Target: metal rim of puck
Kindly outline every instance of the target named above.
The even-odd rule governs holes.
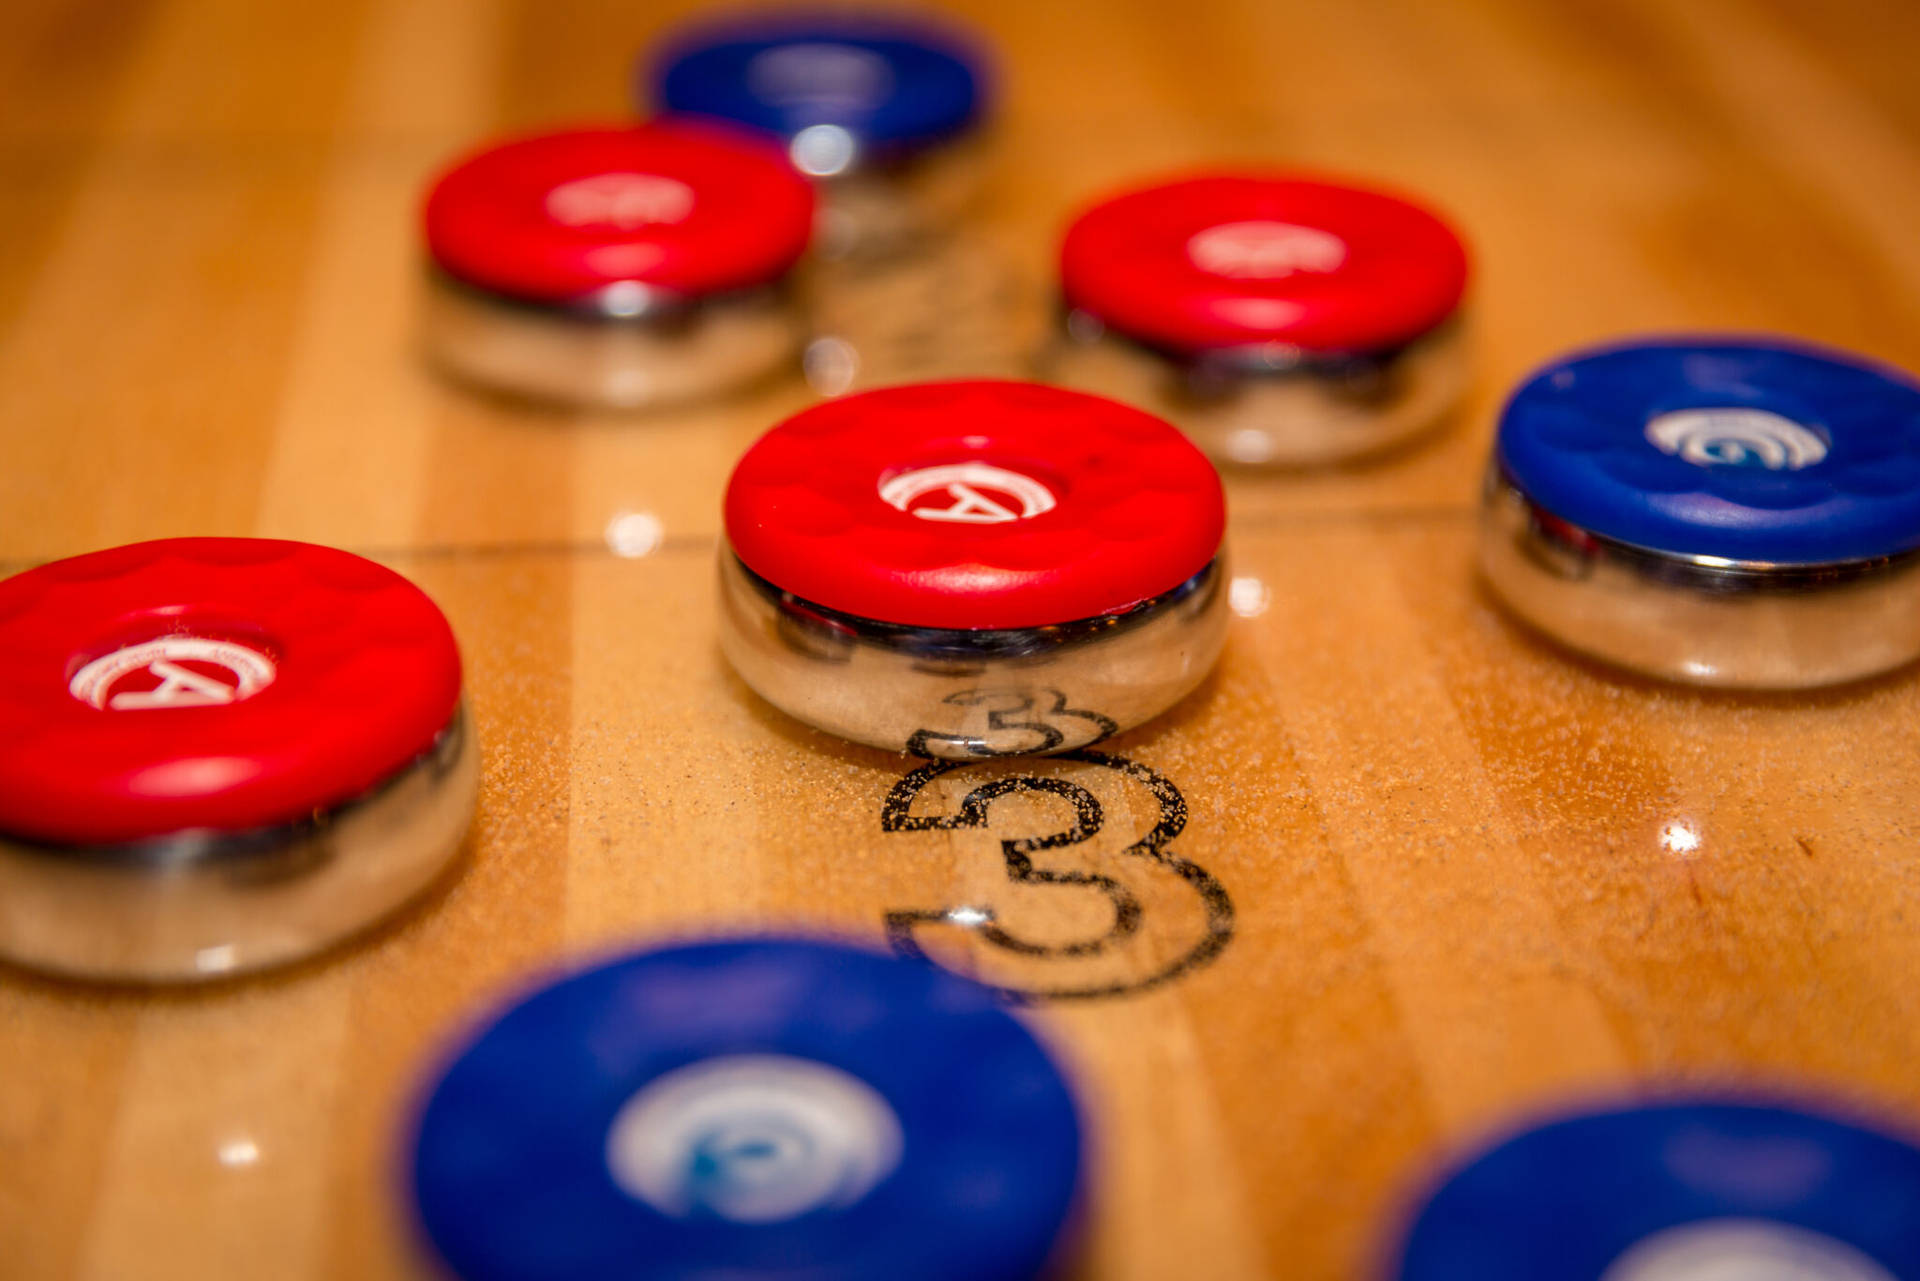
[[[1754,1100],[1692,1098],[1568,1115],[1497,1141],[1450,1170],[1426,1196],[1403,1233],[1391,1275],[1399,1281],[1696,1281],[1735,1275],[1755,1281],[1913,1281],[1920,1276],[1920,1151],[1909,1140],[1835,1116]]]
[[[1201,682],[1217,657],[1225,637],[1224,498],[1213,466],[1170,425],[1141,411],[1093,396],[1025,383],[978,380],[886,388],[815,406],[771,430],[743,456],[727,486],[721,558],[722,649],[745,682],[776,707],[821,730],[890,750],[962,758],[1070,750],[1136,725],[1171,707]]]
[[[1561,644],[1602,661],[1666,679],[1736,689],[1809,689],[1877,675],[1920,657],[1920,388],[1896,371],[1793,339],[1709,335],[1631,340],[1576,352],[1541,369],[1515,392],[1503,413],[1484,497],[1479,550],[1481,574],[1511,613]]]
[[[816,176],[832,176],[899,161],[958,138],[977,126],[987,94],[987,60],[976,40],[952,25],[923,15],[771,11],[692,23],[668,35],[644,72],[642,95],[661,111],[723,120],[783,139],[797,169]]]
[[[444,616],[422,591],[393,571],[338,549],[262,538],[180,538],[135,544],[48,563],[0,582],[0,642],[13,658],[0,680],[0,940],[0,954],[21,964],[78,977],[135,981],[202,980],[299,959],[367,926],[421,892],[450,862],[471,819],[479,763],[462,705],[459,651]]]
[[[1110,329],[1086,313],[1071,310],[1062,316],[1054,339],[1041,354],[1039,367],[1051,381],[1116,397],[1165,415],[1222,465],[1253,468],[1303,468],[1353,462],[1389,452],[1436,430],[1457,408],[1468,380],[1468,326],[1459,316],[1418,339],[1388,351],[1322,355],[1289,348],[1239,349],[1195,356],[1156,349]]]
[[[1432,430],[1455,408],[1466,384],[1465,320],[1460,311],[1470,265],[1461,239],[1436,213],[1394,194],[1314,177],[1251,171],[1200,175],[1131,190],[1091,207],[1071,224],[1060,246],[1061,324],[1045,359],[1049,374],[1072,385],[1109,390],[1172,417],[1214,457],[1237,465],[1310,466],[1380,453]]]
[[[629,1275],[637,1258],[660,1280],[717,1276],[831,1275],[848,1281],[1032,1279],[1055,1258],[1078,1205],[1082,1127],[1067,1083],[1038,1041],[992,991],[929,964],[814,938],[748,936],[640,951],[582,969],[512,1001],[455,1050],[422,1093],[403,1166],[417,1224],[436,1252],[462,1281],[573,1281]]]

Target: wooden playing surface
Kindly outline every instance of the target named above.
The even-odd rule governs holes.
[[[1476,389],[1460,421],[1432,443],[1362,470],[1229,481],[1237,615],[1219,673],[1174,713],[1079,760],[937,769],[826,739],[761,706],[723,667],[712,626],[718,495],[732,460],[757,433],[813,397],[798,379],[715,407],[639,418],[528,412],[437,384],[413,359],[418,189],[439,160],[497,130],[620,115],[634,53],[682,5],[484,0],[302,4],[10,0],[0,7],[0,559],[9,568],[143,537],[248,533],[328,542],[373,555],[420,582],[450,614],[462,643],[486,773],[471,850],[440,891],[373,936],[279,975],[178,993],[84,988],[0,970],[0,1275],[10,1278],[381,1279],[429,1276],[395,1193],[400,1126],[429,1059],[486,1005],[569,960],[720,925],[829,927],[875,943],[895,934],[1006,988],[1068,994],[1031,1007],[1080,1080],[1096,1137],[1087,1281],[1364,1277],[1434,1163],[1495,1129],[1565,1103],[1697,1083],[1778,1089],[1920,1122],[1920,675],[1804,697],[1733,697],[1659,688],[1570,660],[1517,633],[1477,590],[1468,565],[1478,478],[1501,391],[1562,347],[1628,331],[1712,327],[1796,332],[1920,369],[1920,11],[1893,0],[1331,4],[962,4],[1005,53],[992,184],[967,239],[912,269],[838,282],[838,313],[877,377],[1016,369],[1046,316],[1052,243],[1072,208],[1122,181],[1208,161],[1289,162],[1384,179],[1431,196],[1475,245]],[[931,824],[985,780],[1029,776],[1072,782],[1097,799],[1102,828],[1041,865],[1119,878],[1143,905],[1138,931],[1084,956],[1038,959],[911,915],[978,907],[1019,938],[1057,944],[1104,937],[1112,914],[1097,892],[1009,883],[999,842],[1065,830],[1074,815],[1057,794],[1018,790],[991,806],[986,828]]]

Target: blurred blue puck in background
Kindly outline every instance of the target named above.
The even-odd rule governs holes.
[[[830,150],[828,135],[847,141],[864,160],[896,158],[954,138],[973,127],[982,109],[984,61],[969,40],[942,24],[902,15],[802,14],[771,13],[691,26],[668,36],[651,66],[648,96],[659,110],[720,118],[786,138],[803,170],[830,172],[804,163],[808,152]],[[812,145],[802,135],[811,129],[822,136]]]
[[[576,1281],[806,1278],[810,1281],[1027,1281],[1046,1267],[1075,1206],[1082,1133],[1066,1082],[1040,1045],[988,989],[929,965],[820,941],[757,939],[700,943],[632,955],[546,985],[499,1014],[456,1054],[421,1107],[410,1175],[420,1221],[435,1248],[463,1281]]]
[[[1406,1237],[1395,1277],[1405,1281],[1920,1281],[1920,1151],[1898,1139],[1841,1121],[1777,1107],[1697,1102],[1576,1115],[1510,1137],[1451,1173],[1419,1211]]]

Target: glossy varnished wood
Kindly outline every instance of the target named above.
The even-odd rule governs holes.
[[[1429,194],[1465,227],[1477,251],[1475,394],[1447,435],[1372,466],[1316,476],[1231,478],[1233,571],[1250,582],[1219,674],[1166,719],[1102,747],[1173,785],[1186,814],[1165,852],[1198,865],[1231,896],[1233,939],[1212,959],[1137,994],[1039,1003],[1033,1015],[1080,1075],[1099,1134],[1089,1281],[1364,1276],[1434,1164],[1490,1130],[1567,1102],[1694,1081],[1803,1092],[1919,1124],[1918,675],[1811,696],[1747,698],[1663,689],[1568,659],[1515,630],[1478,592],[1468,568],[1477,480],[1501,390],[1559,347],[1628,330],[1706,327],[1792,331],[1920,369],[1920,21],[1910,5],[1775,0],[1602,3],[1035,5],[978,0],[958,8],[1003,47],[1006,104],[981,217],[944,267],[838,295],[876,343],[910,323],[937,339],[886,348],[889,372],[1004,371],[1045,320],[1052,241],[1073,207],[1132,176],[1222,161],[1276,162],[1374,176]],[[743,445],[811,394],[795,381],[700,410],[636,418],[527,412],[441,387],[414,360],[414,208],[423,179],[442,158],[492,131],[621,114],[635,50],[685,6],[481,0],[265,5],[239,0],[16,1],[0,8],[0,558],[8,567],[138,538],[197,532],[305,537],[375,554],[433,592],[460,632],[487,769],[476,832],[459,870],[429,901],[370,937],[282,974],[182,994],[83,988],[0,971],[0,1273],[22,1278],[404,1278],[424,1275],[395,1192],[399,1136],[424,1068],[485,1003],[575,957],[719,925],[817,924],[878,941],[886,913],[986,902],[1010,930],[1057,941],[1100,929],[1101,902],[1006,883],[998,840],[1064,819],[1036,794],[997,804],[989,831],[884,831],[882,809],[912,763],[826,740],[756,703],[718,660],[711,623],[718,488]],[[1124,878],[1145,906],[1141,934],[1095,961],[1022,960],[947,926],[915,935],[939,959],[1013,988],[1100,988],[1164,972],[1216,926],[1189,880],[1127,850],[1164,812],[1140,775],[1073,761],[972,767],[928,782],[915,805],[951,808],[973,780],[1024,769],[1073,780],[1100,799],[1107,825],[1059,864]],[[602,530],[625,511],[657,515],[666,538],[645,558],[612,555]]]

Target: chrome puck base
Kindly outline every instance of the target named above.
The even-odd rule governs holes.
[[[438,272],[429,274],[422,333],[429,362],[458,380],[500,394],[542,402],[590,408],[639,409],[717,396],[753,384],[788,366],[796,370],[804,327],[786,289],[768,287],[664,309],[652,306],[627,315],[619,285],[604,291],[600,309],[576,310],[523,303],[487,293]]]
[[[882,259],[910,251],[958,225],[984,185],[988,152],[985,138],[972,134],[893,161],[851,166],[845,171],[819,177],[820,206],[816,216],[816,250],[824,258]],[[810,173],[799,142],[791,148],[796,165]]]
[[[1571,650],[1648,675],[1696,685],[1754,690],[1790,690],[1829,686],[1886,672],[1920,657],[1920,554],[1822,565],[1785,565],[1670,554],[1629,546],[1571,527],[1537,505],[1495,466],[1486,484],[1478,549],[1480,571],[1496,596],[1518,617]]]
[[[201,981],[286,963],[311,955],[383,918],[426,889],[457,853],[473,813],[480,763],[463,708],[424,755],[375,791],[295,824],[248,833],[187,832],[154,841],[114,847],[60,847],[0,835],[0,957],[29,967],[84,979],[145,982]]]
[[[1402,348],[1358,356],[1322,357],[1291,350],[1223,352],[1214,357],[1178,358],[1117,334],[1087,312],[1070,311],[1043,363],[1050,380],[1140,406],[1173,422],[1217,462],[1239,466],[1303,467],[1355,460],[1413,440],[1438,427],[1458,403],[1467,385],[1466,327],[1456,319]]]
[[[949,760],[1048,753],[1077,749],[1135,726],[1167,710],[1197,686],[1212,667],[1224,643],[1228,612],[1223,560],[1217,559],[1180,587],[1120,615],[1039,628],[960,630],[908,627],[862,620],[801,601],[760,578],[724,546],[720,557],[721,646],[731,665],[756,693],[794,718],[837,736],[893,751]]]

